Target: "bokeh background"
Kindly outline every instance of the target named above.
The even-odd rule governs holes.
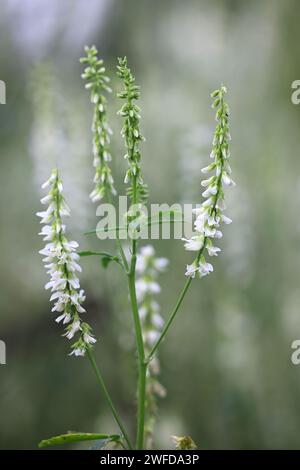
[[[51,167],[57,163],[61,170],[72,215],[69,227],[73,238],[78,239],[82,248],[111,249],[111,244],[83,234],[96,226],[95,208],[88,199],[92,184],[91,131],[92,108],[80,77],[82,70],[79,60],[85,44],[95,44],[105,60],[114,91],[110,99],[109,118],[114,131],[112,147],[114,172],[120,194],[124,192],[122,181],[126,165],[120,133],[121,121],[116,115],[119,104],[115,94],[120,85],[115,76],[116,57],[126,55],[142,89],[142,130],[148,141],[142,146],[144,176],[150,188],[150,202],[200,202],[200,170],[207,162],[214,124],[209,93],[223,82],[228,86],[232,131],[232,165],[237,186],[228,192],[229,216],[235,220],[225,231],[221,256],[214,261],[215,274],[195,282],[160,353],[162,368],[161,380],[169,394],[161,402],[155,437],[157,448],[171,447],[170,435],[191,434],[201,449],[300,448],[300,368],[291,364],[291,341],[300,338],[300,225],[298,216],[300,195],[299,131],[300,107],[291,104],[291,82],[300,78],[299,55],[300,3],[296,0],[171,0],[22,0],[2,0],[0,20],[0,78],[7,84],[7,105],[0,105],[0,247],[0,338],[7,343],[7,365],[0,366],[0,448],[36,448],[40,439],[69,430],[108,432],[116,431],[87,360],[68,357],[68,344],[53,320],[45,286],[46,277],[38,251],[42,245],[36,211],[40,209],[40,184],[48,175]],[[116,402],[129,427],[134,429],[135,359],[132,349],[132,328],[125,281],[116,265],[102,271],[99,260],[85,258],[83,262],[82,286],[86,289],[89,318],[99,339],[95,352]],[[170,270],[160,278],[162,290],[159,298],[164,316],[169,312],[184,281],[184,266],[190,259],[180,240],[154,242],[158,255],[170,258]]]

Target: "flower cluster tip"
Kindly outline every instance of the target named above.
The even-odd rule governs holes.
[[[223,235],[219,225],[222,223],[228,224],[232,222],[230,218],[223,214],[223,210],[226,208],[224,196],[223,186],[234,186],[235,184],[231,177],[231,169],[229,163],[230,152],[229,151],[229,143],[231,139],[229,131],[229,108],[224,99],[227,90],[225,86],[221,86],[221,88],[215,91],[210,95],[213,99],[212,107],[217,109],[215,117],[217,123],[214,134],[212,151],[209,157],[214,161],[210,164],[202,169],[202,173],[206,174],[214,172],[214,174],[201,182],[201,185],[204,189],[202,195],[205,200],[199,208],[194,209],[196,219],[194,223],[195,235],[189,239],[183,239],[185,250],[199,252],[192,264],[187,265],[185,275],[194,278],[197,273],[202,278],[214,270],[211,263],[207,262],[204,254],[205,248],[209,256],[217,256],[221,249],[213,244],[213,239],[220,239]]]

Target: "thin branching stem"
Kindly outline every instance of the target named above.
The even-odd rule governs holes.
[[[128,435],[120,417],[114,405],[111,397],[104,380],[91,349],[87,349],[87,355],[93,369],[97,378],[97,380],[104,395],[108,405],[114,417],[115,421],[116,421],[125,440],[129,449],[132,450],[133,448]]]
[[[128,275],[129,270],[129,266],[124,252],[122,244],[119,237],[119,233],[120,232],[116,231],[116,243],[122,260],[125,271]],[[111,205],[113,204],[112,197],[110,193],[108,193],[108,201]]]
[[[191,284],[192,279],[190,276],[186,281],[183,288],[173,309],[167,322],[166,323],[164,328],[160,336],[157,341],[154,345],[147,358],[146,359],[146,364],[149,364],[167,333],[176,316],[179,309],[189,288]],[[206,241],[204,241],[203,247],[199,251],[196,258],[196,264],[200,259],[205,247]]]
[[[188,278],[185,283],[185,284],[173,309],[168,320],[165,325],[163,330],[160,336],[150,352],[148,357],[146,360],[147,365],[150,362],[157,350],[167,333],[170,327],[173,322],[176,315],[190,286],[192,279],[193,278]]]

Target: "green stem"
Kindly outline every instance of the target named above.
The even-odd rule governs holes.
[[[103,377],[98,367],[93,354],[91,350],[87,348],[87,355],[89,359],[98,381],[106,399],[108,405],[122,433],[127,444],[129,449],[132,450],[132,445],[129,438],[124,426],[113,403],[107,388],[104,381]]]
[[[192,279],[193,278],[189,277],[186,282],[182,290],[173,310],[167,322],[166,323],[164,328],[159,338],[155,344],[150,352],[146,361],[147,365],[150,362],[165,336],[169,329],[178,311],[187,292],[191,283]]]
[[[128,263],[123,249],[121,241],[120,241],[118,232],[117,231],[116,239],[116,243],[121,256],[125,271],[128,273],[129,269]]]
[[[146,379],[147,365],[145,361],[145,354],[141,323],[139,315],[136,293],[135,279],[136,265],[137,239],[132,238],[132,252],[130,268],[128,275],[129,292],[131,303],[134,322],[138,359],[138,376],[137,399],[138,401],[137,416],[136,449],[140,450],[143,449],[144,443],[145,410]],[[135,174],[132,178],[132,205],[137,204],[137,178]]]
[[[122,244],[119,237],[119,233],[117,229],[116,234],[116,243],[121,256],[125,271],[128,273],[129,269],[128,263],[123,249]],[[112,198],[110,192],[108,192],[108,200],[111,205],[112,205]]]
[[[158,348],[163,340],[169,329],[174,320],[177,313],[190,286],[193,277],[189,277],[186,281],[184,286],[174,307],[167,322],[166,323],[164,328],[160,336],[157,341],[154,345],[147,358],[146,359],[146,364],[149,364]],[[199,263],[202,254],[205,248],[206,244],[206,239],[205,237],[202,248],[199,251],[195,259],[195,263]]]
[[[143,449],[144,441],[145,406],[146,373],[147,369],[147,365],[145,362],[145,356],[144,347],[141,324],[139,315],[136,295],[135,280],[136,249],[136,241],[132,240],[132,255],[130,272],[128,276],[129,291],[133,315],[137,348],[138,358],[138,399],[137,422],[136,449]]]

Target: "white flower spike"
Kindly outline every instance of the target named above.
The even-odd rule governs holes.
[[[200,208],[195,209],[196,219],[194,225],[196,234],[190,239],[183,239],[186,250],[198,252],[197,256],[192,264],[186,266],[186,276],[193,278],[198,274],[201,278],[213,271],[213,266],[205,261],[204,252],[205,248],[210,256],[217,256],[221,249],[213,245],[212,239],[218,239],[222,237],[222,233],[219,229],[221,221],[228,225],[232,222],[230,218],[226,216],[221,212],[226,208],[224,200],[223,184],[227,186],[234,186],[235,184],[231,178],[231,169],[228,161],[230,156],[229,147],[229,143],[231,139],[229,132],[229,109],[223,98],[227,92],[226,87],[222,86],[219,90],[215,90],[211,95],[214,100],[212,107],[217,108],[216,117],[217,124],[214,135],[213,142],[213,147],[210,157],[215,161],[201,170],[205,174],[215,171],[215,174],[201,182],[201,186],[207,189],[201,194],[205,199]]]
[[[42,188],[50,188],[48,195],[41,200],[42,204],[49,204],[46,211],[37,213],[44,225],[40,233],[43,237],[43,240],[48,242],[45,247],[38,252],[44,256],[45,267],[50,277],[50,281],[46,283],[45,288],[51,290],[52,294],[49,301],[55,301],[52,311],[59,313],[55,321],[67,325],[65,335],[68,339],[72,339],[76,335],[80,335],[72,347],[71,355],[80,356],[84,356],[86,351],[96,340],[91,333],[91,327],[86,323],[81,320],[80,314],[86,312],[82,305],[85,299],[84,291],[80,288],[80,284],[76,272],[81,272],[81,268],[78,262],[79,256],[76,250],[78,246],[77,242],[68,240],[65,234],[65,225],[62,224],[62,216],[69,215],[70,211],[65,201],[62,193],[63,187],[57,169],[53,169],[50,177],[42,186]]]

